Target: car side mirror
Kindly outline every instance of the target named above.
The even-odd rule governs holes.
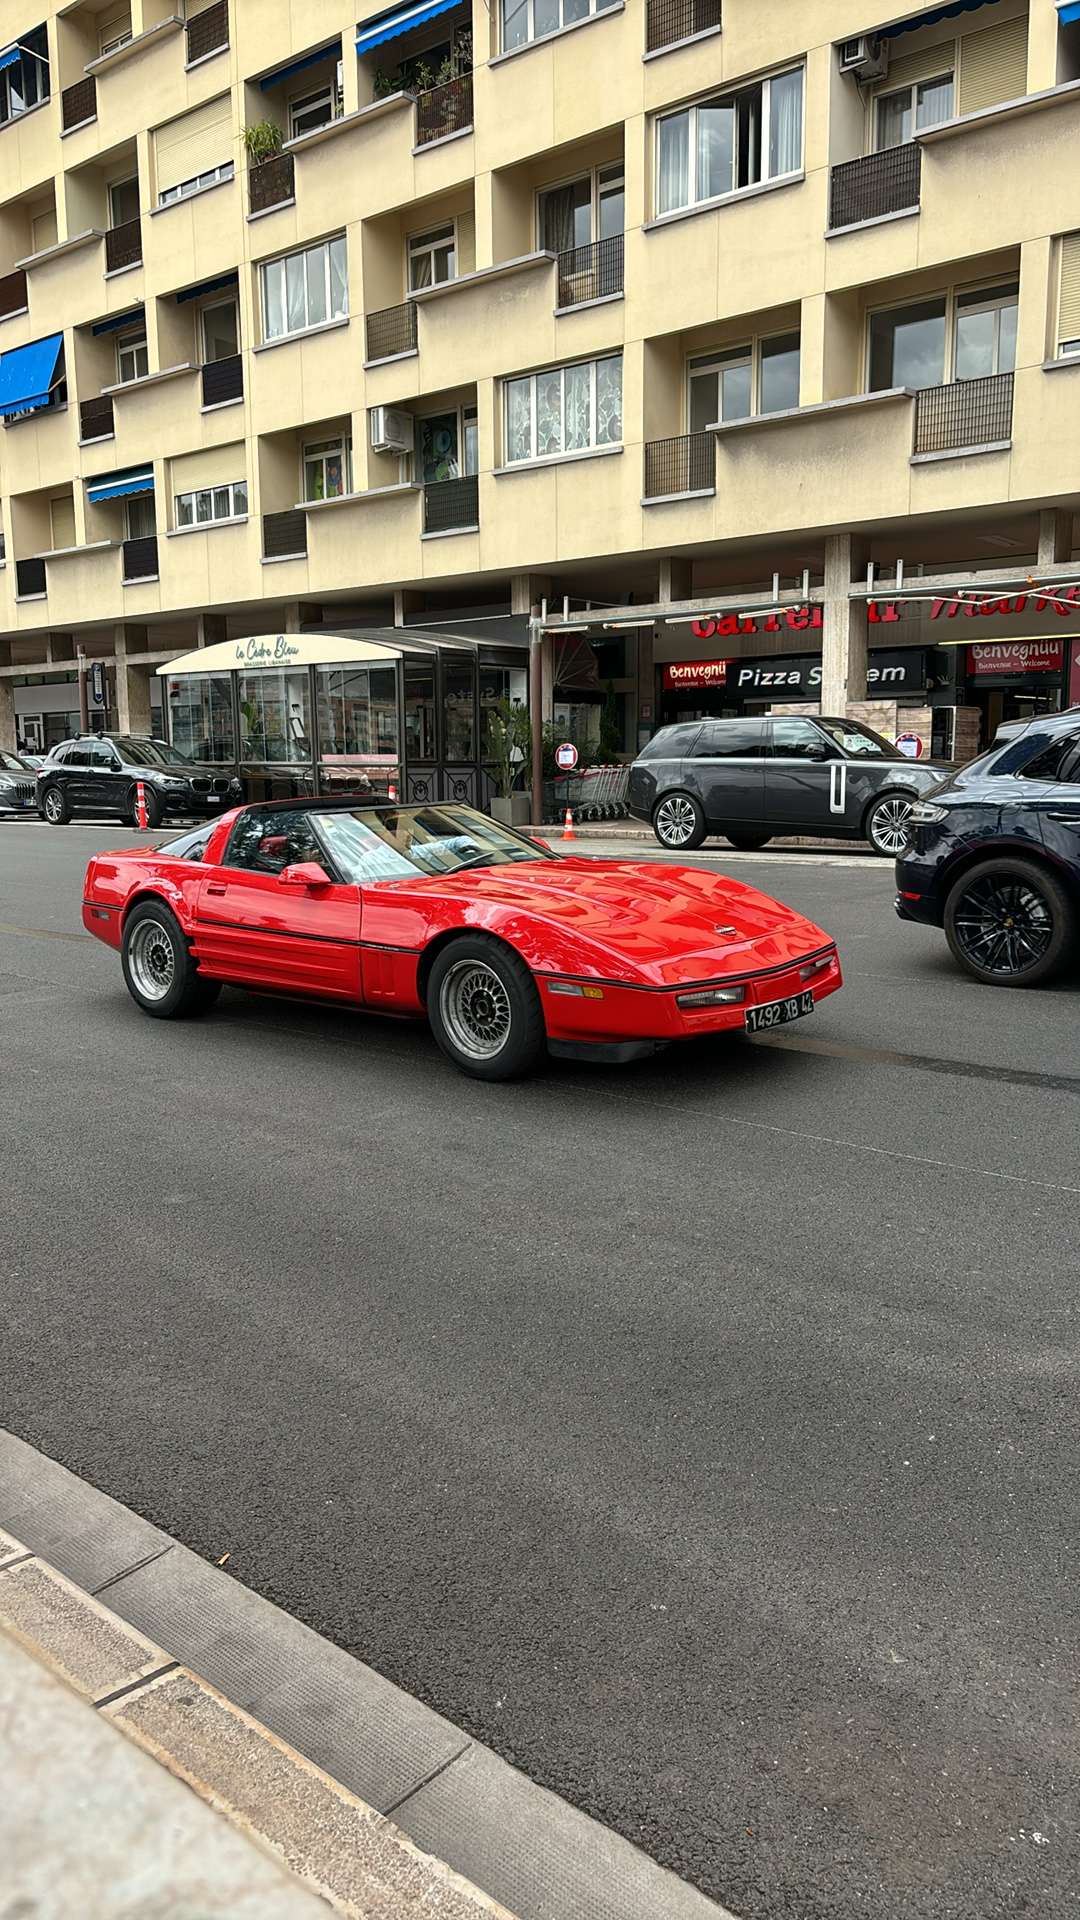
[[[314,890],[327,888],[333,883],[319,863],[312,861],[308,861],[286,866],[278,875],[278,885],[292,888]]]
[[[833,757],[829,748],[824,741],[812,743],[808,751],[808,757],[815,761],[825,761]]]

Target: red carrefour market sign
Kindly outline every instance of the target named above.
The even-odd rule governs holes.
[[[974,675],[997,674],[1023,674],[1035,671],[1060,671],[1063,665],[1064,645],[1061,639],[1028,639],[1013,641],[971,644],[968,648],[968,672]]]
[[[727,683],[727,670],[730,663],[725,660],[703,660],[703,661],[671,663],[664,665],[664,690],[702,689],[724,687]]]

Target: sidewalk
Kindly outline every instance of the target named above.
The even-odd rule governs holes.
[[[575,821],[573,830],[575,839],[609,842],[646,843],[657,852],[667,852],[672,861],[683,857],[674,851],[662,848],[649,825],[633,819],[621,819],[605,822]],[[802,849],[829,852],[839,856],[848,855],[866,856],[872,852],[867,841],[820,837],[775,837],[765,847],[750,854],[743,852],[742,857],[767,859],[772,852]],[[556,841],[563,831],[562,819],[553,822],[523,827],[519,831]],[[697,851],[733,855],[737,852],[725,838],[713,836]],[[884,868],[889,863],[879,856],[875,856]]]

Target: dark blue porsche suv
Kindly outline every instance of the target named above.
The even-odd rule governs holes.
[[[897,858],[897,912],[901,918],[943,927],[953,956],[975,978],[994,985],[1027,986],[1044,983],[1080,958],[1080,707],[1042,717],[927,791],[910,810],[905,851]]]

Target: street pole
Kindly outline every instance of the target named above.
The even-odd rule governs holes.
[[[87,657],[84,650],[80,645],[77,652],[80,722],[81,732],[86,735],[89,731],[89,708],[87,684]]]
[[[532,757],[531,778],[532,798],[531,809],[533,825],[539,827],[543,821],[543,666],[542,653],[543,645],[540,625],[541,609],[535,602],[530,609],[530,671],[529,696],[532,739]]]

